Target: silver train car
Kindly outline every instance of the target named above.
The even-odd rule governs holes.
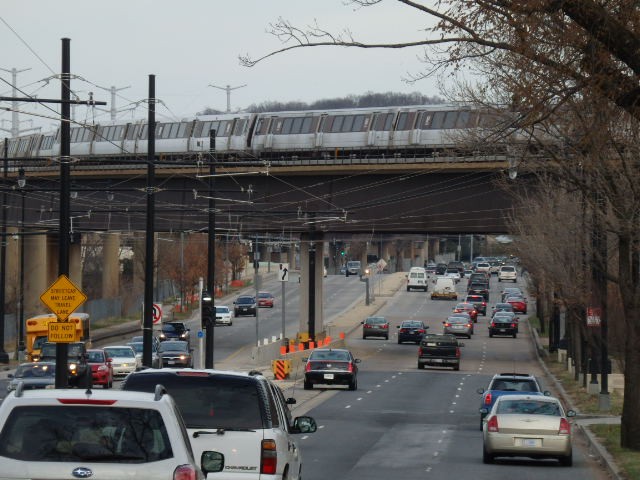
[[[490,112],[466,105],[426,105],[395,107],[207,115],[176,122],[156,122],[155,151],[157,156],[168,161],[186,160],[210,152],[210,130],[216,131],[214,150],[217,158],[244,160],[277,160],[363,158],[408,155],[435,155],[445,150],[464,151],[473,135],[495,125],[497,116]],[[71,156],[100,161],[128,158],[135,159],[147,155],[148,124],[144,121],[124,123],[71,126]],[[44,159],[60,156],[60,130],[54,132],[31,134],[8,139],[8,157],[14,159]]]

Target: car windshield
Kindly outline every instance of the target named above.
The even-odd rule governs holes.
[[[505,399],[500,401],[497,407],[497,414],[529,414],[540,415],[561,416],[560,406],[554,402],[545,401],[523,400],[510,400]]]
[[[108,357],[112,358],[117,357],[125,357],[131,358],[135,357],[135,353],[132,348],[128,347],[108,347],[103,349]]]
[[[129,346],[131,346],[136,354],[139,353],[143,353],[143,345],[145,345],[141,342],[137,342],[133,343],[130,343]]]
[[[252,297],[238,297],[238,298],[236,301],[237,304],[250,304],[254,303],[254,298]]]
[[[14,376],[17,378],[50,377],[53,377],[55,374],[55,365],[47,363],[41,364],[19,365]]]
[[[140,463],[164,460],[173,457],[170,439],[161,415],[157,410],[129,407],[122,407],[78,405],[24,405],[11,411],[3,426],[0,436],[0,456],[28,462],[71,462],[112,463],[116,461],[122,463]]]
[[[462,317],[451,316],[447,319],[449,323],[456,324],[465,324],[468,322]]]
[[[502,378],[494,380],[490,390],[509,391],[536,392],[540,391],[533,380],[525,379],[515,379]]]
[[[371,317],[367,318],[365,323],[372,325],[377,325],[386,323],[386,319],[382,317]]]
[[[87,354],[88,362],[91,363],[104,363],[105,361],[105,353],[102,351],[88,351]]]
[[[405,328],[420,328],[423,326],[421,322],[417,321],[406,321],[402,322],[401,326]]]
[[[162,331],[166,333],[176,333],[180,334],[180,333],[184,332],[185,328],[182,324],[178,324],[166,323],[162,325]]]
[[[229,313],[230,311],[228,307],[224,306],[217,306],[216,309],[216,313]]]

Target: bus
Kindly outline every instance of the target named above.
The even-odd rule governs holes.
[[[54,314],[44,314],[35,316],[27,319],[25,323],[26,339],[26,353],[27,361],[39,361],[42,344],[48,341],[48,327],[49,323],[58,321]],[[74,342],[85,342],[90,349],[90,325],[89,314],[85,313],[73,313],[68,318],[68,322],[73,322],[76,324]]]

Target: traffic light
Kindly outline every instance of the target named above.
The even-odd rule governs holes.
[[[345,251],[343,250],[342,249],[340,253],[344,258],[345,254]]]
[[[214,324],[215,318],[215,310],[212,296],[207,292],[203,291],[201,301],[201,325],[202,329],[205,329],[209,326]]]

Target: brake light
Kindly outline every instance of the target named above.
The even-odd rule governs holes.
[[[444,325],[445,327],[449,327],[452,325],[449,323],[445,323]]]
[[[514,323],[512,323],[511,326],[512,328],[516,328],[516,324]]]
[[[260,473],[265,474],[275,474],[277,466],[277,453],[276,444],[275,440],[267,439],[261,441],[261,460]]]
[[[308,362],[305,367],[305,371],[307,372],[311,371],[312,367],[311,369],[311,364],[312,363]]]
[[[499,432],[498,421],[497,416],[493,415],[494,416],[491,416],[487,422],[487,431],[492,432]]]
[[[420,356],[423,355],[423,351],[422,347],[419,347],[418,351],[418,355]]]
[[[561,418],[560,421],[560,426],[558,434],[561,435],[570,435],[571,431],[571,427],[569,422],[565,418]]]
[[[348,364],[348,369],[347,367],[348,372],[352,372],[354,371],[354,367],[352,363],[350,361]]]
[[[383,325],[382,326],[383,329],[388,329],[389,327],[389,325],[387,324],[385,324]]]
[[[173,480],[196,480],[198,477],[195,469],[190,465],[179,465],[174,471],[173,476]]]
[[[459,358],[460,358],[461,354],[460,352],[460,348],[458,347],[456,347],[456,357]]]
[[[424,329],[420,329],[419,328],[418,333],[424,334],[425,332],[425,330]]]
[[[87,399],[65,399],[57,398],[58,402],[62,404],[69,405],[112,405],[116,403],[116,400],[109,400]]]
[[[487,392],[484,398],[484,404],[487,405],[491,405],[492,401],[492,397],[491,393]]]
[[[469,329],[471,326],[471,324],[469,323],[466,325]]]
[[[399,331],[401,333],[406,333],[407,330],[405,328],[401,328]]]

